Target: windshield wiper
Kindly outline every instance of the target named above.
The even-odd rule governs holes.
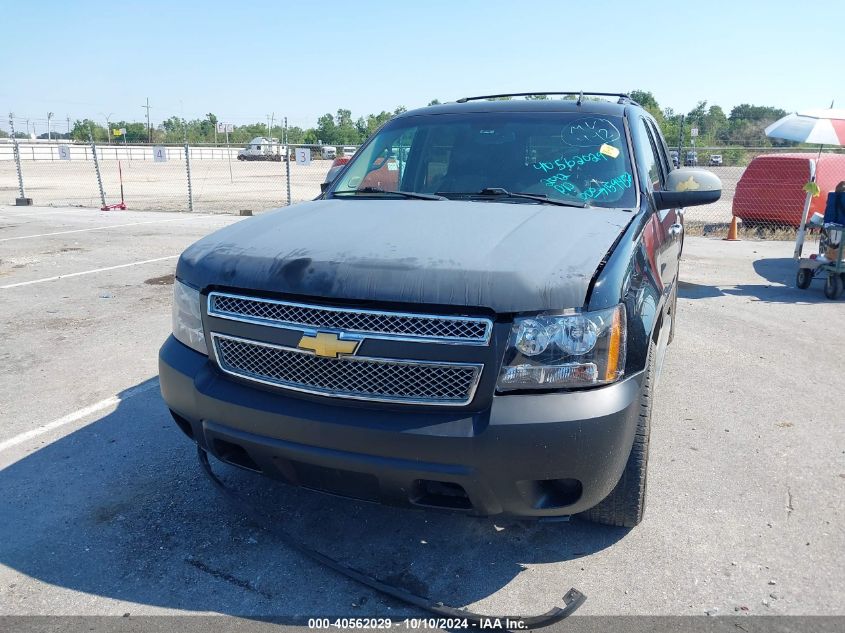
[[[353,195],[362,194],[369,195],[373,194],[380,195],[393,195],[408,199],[431,200],[446,200],[448,199],[440,195],[401,191],[386,190],[375,187],[365,187],[351,191],[332,192],[332,197],[342,195]]]
[[[500,187],[490,187],[474,193],[462,192],[438,192],[439,195],[445,196],[466,197],[471,198],[476,197],[514,199],[528,199],[543,204],[581,208],[587,207],[587,204],[577,201],[568,201],[549,198],[544,194],[536,194],[516,192],[512,192]]]

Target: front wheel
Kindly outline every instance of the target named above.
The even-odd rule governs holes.
[[[648,361],[639,397],[639,412],[634,442],[624,470],[619,481],[609,495],[597,505],[578,516],[592,522],[611,526],[634,527],[640,523],[644,512],[646,493],[648,454],[656,357],[656,344],[652,341],[649,346]]]
[[[812,280],[812,271],[807,268],[800,268],[797,273],[796,280],[796,287],[803,290],[809,288]]]
[[[674,291],[673,289],[672,301],[669,314],[670,314],[670,328],[667,343],[667,345],[672,343],[674,339],[676,324],[677,305],[677,301],[679,278],[676,277]]]

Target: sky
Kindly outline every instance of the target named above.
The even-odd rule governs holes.
[[[411,110],[436,98],[444,102],[470,95],[548,90],[651,91],[662,106],[686,113],[703,99],[728,111],[739,103],[777,106],[789,111],[845,104],[845,52],[838,34],[845,19],[845,1],[722,0],[661,2],[648,0],[573,2],[470,0],[400,2],[357,0],[203,2],[6,0],[1,4],[4,29],[0,41],[0,126],[8,130],[7,114],[42,122],[54,111],[54,127],[63,132],[66,117],[142,121],[148,97],[153,125],[172,115],[192,119],[213,111],[221,121],[243,124],[287,117],[291,126],[312,127],[320,115],[345,107],[356,117],[404,106]]]

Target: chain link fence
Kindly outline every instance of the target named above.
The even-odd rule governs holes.
[[[281,153],[268,160],[239,160],[239,148],[186,145],[130,145],[126,146],[59,142],[18,142],[18,160],[16,165],[14,145],[9,139],[0,139],[0,191],[6,204],[12,204],[21,195],[17,169],[19,164],[24,196],[37,205],[54,206],[78,206],[99,208],[122,202],[132,210],[158,210],[218,213],[258,212],[315,198],[333,161],[323,158],[319,146],[289,146],[290,162]],[[296,148],[307,149],[313,159],[304,163],[296,163]],[[101,197],[97,173],[98,167],[103,189]]]
[[[673,151],[680,167],[698,167],[710,170],[721,179],[723,188],[720,200],[713,204],[687,209],[684,215],[687,234],[711,235],[725,237],[735,216],[740,236],[763,238],[792,239],[800,225],[807,200],[806,184],[814,178],[819,190],[818,195],[810,196],[809,219],[816,213],[823,214],[828,193],[833,191],[838,183],[845,180],[845,150],[838,148],[825,148],[813,151],[793,148],[753,147],[700,147],[688,146]]]
[[[268,155],[244,158],[240,147],[193,145],[97,145],[66,141],[18,141],[17,164],[12,139],[0,139],[0,193],[5,204],[12,204],[19,195],[18,165],[25,195],[37,205],[100,207],[124,202],[132,210],[170,210],[216,213],[259,212],[316,198],[337,153],[351,153],[355,147],[335,148],[316,145],[279,145]],[[685,216],[688,234],[725,236],[735,216],[741,236],[788,239],[794,236],[803,214],[806,197],[804,187],[814,174],[820,191],[811,201],[809,216],[823,211],[827,195],[845,176],[845,153],[838,147],[816,151],[762,147],[683,147],[672,150],[679,166],[694,166],[710,169],[722,179],[723,193],[718,203],[687,209]],[[97,175],[98,165],[103,189],[101,197]]]

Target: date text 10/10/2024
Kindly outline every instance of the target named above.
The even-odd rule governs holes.
[[[518,618],[500,618],[496,617],[482,618],[477,622],[471,624],[468,619],[454,618],[407,618],[399,620],[394,620],[390,618],[313,618],[309,619],[307,624],[309,629],[388,629],[397,628],[409,630],[418,630],[469,629],[470,627],[491,630],[519,630],[527,628],[524,622]]]

